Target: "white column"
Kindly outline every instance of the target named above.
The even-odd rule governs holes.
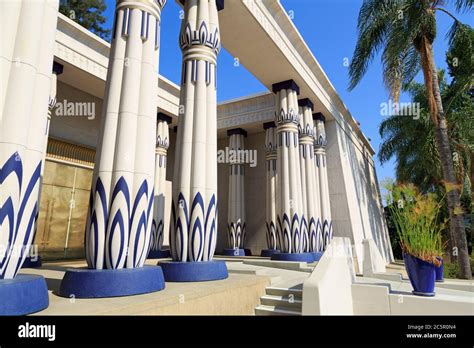
[[[299,153],[299,142],[298,133],[299,117],[298,100],[299,88],[293,80],[281,82],[273,85],[273,91],[276,95],[277,152],[277,226],[281,239],[281,251],[284,253],[302,253],[301,223],[303,216],[302,195]]]
[[[276,195],[277,181],[276,183],[277,171],[277,135],[275,122],[269,122],[264,124],[265,134],[266,164],[266,211],[267,245],[269,250],[279,250],[281,246],[281,241],[277,232],[277,216]]]
[[[234,160],[229,165],[229,188],[228,221],[228,245],[230,249],[244,249],[246,230],[245,205],[245,170],[243,153],[240,151],[245,149],[244,139],[247,135],[246,131],[240,128],[227,130],[227,134],[229,137],[229,151],[232,151]]]
[[[86,256],[89,267],[97,269],[113,269],[141,267],[145,262],[151,238],[154,172],[154,167],[157,103],[160,14],[166,0],[118,0],[117,2],[102,117],[102,122],[96,158],[89,215],[86,234]]]
[[[47,145],[49,136],[50,126],[51,122],[52,112],[56,104],[57,84],[57,79],[59,74],[60,76],[63,72],[63,65],[55,61],[54,60],[53,65],[51,78],[50,89],[49,102],[47,116],[47,123],[45,129],[45,136],[46,140],[44,144],[43,158],[42,163],[43,163],[41,172],[41,176],[43,176],[44,169],[45,165],[45,160],[47,153]]]
[[[45,133],[47,122],[48,99],[50,90],[58,7],[59,0],[40,0],[32,1],[0,1],[0,156],[0,279],[13,279],[24,262],[34,238],[35,226],[38,211],[43,153],[46,140]]]
[[[170,117],[162,113],[158,113],[156,144],[155,166],[154,199],[152,231],[151,250],[156,251],[162,250],[164,235],[165,203],[165,189],[166,179],[167,157],[167,151],[169,147],[169,125],[172,120]]]
[[[170,228],[170,247],[173,260],[182,262],[193,261],[209,261],[213,259],[217,238],[217,112],[216,95],[217,81],[216,77],[217,69],[216,61],[220,48],[220,37],[218,17],[218,7],[215,0],[186,0],[184,4],[185,17],[182,22],[180,40],[183,58],[180,104],[180,112],[178,123],[173,189],[173,204]]]
[[[304,228],[302,228],[303,244],[302,248],[304,252],[314,252],[319,251],[319,241],[321,232],[320,223],[319,189],[316,184],[316,167],[314,155],[314,143],[315,129],[312,116],[313,104],[309,99],[301,99],[299,103],[300,122],[299,129],[300,159],[304,218],[303,222]]]
[[[326,157],[326,146],[327,144],[325,128],[325,118],[320,112],[313,115],[316,132],[315,145],[314,152],[315,150],[315,161],[317,169],[317,179],[319,183],[321,214],[321,244],[318,251],[325,250],[330,242],[333,234],[328,183],[328,179]]]

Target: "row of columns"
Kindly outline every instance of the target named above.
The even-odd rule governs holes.
[[[326,148],[325,117],[320,113],[313,114],[313,103],[308,99],[298,100],[299,88],[293,80],[278,83],[273,85],[273,91],[276,95],[275,122],[265,123],[266,173],[267,182],[266,199],[266,212],[267,244],[269,251],[278,250],[284,253],[316,253],[324,251],[332,238],[332,227],[326,161]]]
[[[324,251],[332,238],[332,228],[326,160],[326,146],[325,117],[320,113],[313,113],[314,105],[308,98],[298,100],[299,88],[293,80],[273,84],[275,96],[275,122],[268,122],[263,125],[265,132],[266,168],[266,237],[268,249],[261,254],[269,257],[275,251],[292,254],[305,253],[318,253]],[[244,183],[245,167],[239,158],[236,162],[230,163],[228,221],[228,244],[229,250],[243,249],[245,242],[245,212]],[[244,150],[244,137],[248,136],[242,128],[228,130],[230,151]]]

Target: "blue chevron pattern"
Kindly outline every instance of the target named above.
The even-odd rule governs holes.
[[[135,268],[143,266],[151,243],[153,196],[153,190],[149,194],[150,188],[148,183],[145,179],[138,189],[132,204],[130,189],[124,177],[120,177],[114,186],[109,203],[102,179],[99,177],[91,194],[90,206],[89,231],[86,235],[86,257],[90,268],[98,268],[117,269],[125,267],[130,268]],[[101,241],[101,235],[105,235],[103,249],[100,251]],[[102,255],[104,259],[99,259]]]
[[[246,225],[244,221],[243,225],[240,220],[235,223],[236,222],[232,222],[227,226],[229,238],[229,248],[234,249],[239,248],[243,248],[244,244],[245,244],[246,230]]]
[[[200,192],[196,192],[189,212],[188,203],[181,192],[178,196],[178,204],[172,203],[172,209],[170,229],[170,247],[173,260],[185,262],[190,261],[198,262],[203,261],[212,260],[215,249],[217,218],[217,208],[215,195],[212,196],[207,206]]]
[[[36,166],[30,178],[26,181],[27,185],[24,191],[22,186],[24,170],[21,156],[16,152],[9,157],[9,158],[0,169],[0,186],[9,180],[13,180],[17,189],[13,196],[7,196],[0,209],[0,224],[2,227],[0,239],[6,241],[4,254],[0,256],[0,279],[9,279],[14,278],[24,261],[28,251],[34,238],[35,226],[38,214],[38,196],[41,173],[41,162]],[[7,238],[3,237],[4,232],[8,234]]]

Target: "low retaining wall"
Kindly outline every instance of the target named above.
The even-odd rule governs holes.
[[[323,256],[308,279],[303,282],[303,296],[302,315],[349,315],[353,314],[352,292],[351,288],[352,284],[355,280],[355,273],[351,249],[351,244],[349,238],[334,237]]]

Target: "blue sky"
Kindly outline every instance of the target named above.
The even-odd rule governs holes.
[[[380,115],[380,104],[388,101],[388,95],[383,86],[380,59],[376,57],[361,83],[351,92],[347,92],[348,80],[348,69],[344,64],[344,58],[351,59],[357,37],[356,27],[358,13],[363,0],[281,0],[282,6],[291,13],[293,21],[344,102],[356,120],[360,122],[364,134],[370,139],[373,147],[377,152],[381,140],[377,129],[382,119]],[[179,7],[174,0],[168,0],[162,14],[160,65],[160,74],[179,84],[181,69],[181,52],[178,46],[178,37],[180,26]],[[218,59],[219,74],[218,79],[218,102],[264,91],[265,87],[248,72],[243,66],[235,67],[233,57],[223,49]],[[437,68],[446,68],[445,55],[447,44],[445,37],[452,23],[451,19],[443,13],[437,13],[438,34],[434,46]],[[379,180],[389,177],[394,177],[394,160],[381,166],[377,158],[375,158]],[[115,0],[106,0],[107,28],[112,26]],[[474,16],[463,13],[456,16],[463,22],[474,26]],[[402,95],[401,101],[409,101],[406,95]],[[421,82],[422,78],[421,73],[416,79]],[[451,6],[446,6],[450,10],[455,11]]]

